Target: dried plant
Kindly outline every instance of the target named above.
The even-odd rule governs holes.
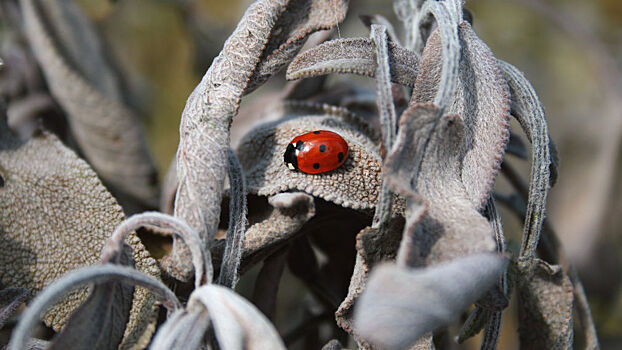
[[[370,27],[369,38],[333,38],[299,53],[311,33],[332,28],[346,18],[346,0],[258,0],[250,6],[188,100],[181,117],[179,148],[161,194],[145,133],[123,91],[123,77],[117,74],[88,18],[72,1],[8,0],[1,5],[8,33],[16,39],[5,46],[2,55],[20,54],[24,65],[1,65],[0,164],[0,237],[3,249],[0,261],[0,326],[4,326],[25,300],[29,304],[13,330],[8,349],[273,349],[284,349],[299,334],[317,332],[319,324],[328,320],[333,338],[322,349],[340,349],[348,334],[359,349],[429,349],[449,347],[437,340],[471,305],[475,305],[455,338],[459,343],[484,330],[480,349],[497,349],[502,316],[514,291],[518,299],[520,344],[523,349],[572,349],[575,328],[584,330],[587,349],[599,347],[587,299],[575,270],[565,260],[553,231],[544,220],[547,195],[557,176],[557,158],[540,102],[530,83],[516,67],[498,59],[472,29],[461,0],[396,0],[394,6],[405,33],[403,41],[387,19],[378,15],[362,18]],[[294,137],[312,130],[330,130],[345,137],[350,151],[344,165],[330,172],[314,175],[292,171],[283,164],[283,152]],[[252,128],[232,151],[230,126],[243,98],[286,67],[289,89],[260,115],[269,121]],[[305,284],[315,299],[294,335],[280,335],[273,324],[279,281],[286,267]],[[322,77],[333,74],[353,74],[375,79],[375,104],[367,114],[356,112],[368,108],[359,90],[338,90]],[[507,246],[496,199],[524,219],[521,249],[513,253]],[[503,159],[506,152],[526,157],[529,153],[509,127],[514,116],[531,145],[531,176],[526,184]],[[141,229],[172,237],[172,248],[156,263],[137,235]],[[251,303],[233,291],[241,275],[263,261]],[[501,170],[516,189],[514,197],[495,195],[493,186]],[[40,318],[57,332],[54,337],[39,340],[32,333]],[[52,113],[59,118],[38,122],[42,113]],[[145,210],[156,207],[159,195],[163,213]],[[159,304],[168,311],[156,317]]]

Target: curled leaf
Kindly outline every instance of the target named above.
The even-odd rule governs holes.
[[[360,119],[343,109],[325,106],[311,108],[311,105],[303,106],[292,104],[283,106],[285,110],[277,111],[285,116],[282,120],[263,124],[250,131],[241,141],[237,151],[246,176],[248,192],[264,196],[290,190],[303,191],[312,195],[345,207],[357,209],[373,208],[376,204],[380,183],[381,162],[376,133]],[[283,152],[294,137],[314,130],[328,130],[340,134],[348,143],[349,155],[343,166],[328,173],[312,175],[290,170],[283,161]]]
[[[394,349],[405,349],[426,333],[452,321],[470,304],[477,299],[496,282],[505,267],[505,259],[495,254],[488,253],[461,258],[448,263],[422,269],[406,269],[388,265],[379,266],[371,273],[366,289],[361,296],[355,310],[355,325],[363,338],[378,346]]]
[[[345,18],[348,2],[344,0],[301,0],[296,1],[290,1],[273,27],[269,40],[262,54],[261,59],[248,84],[245,93],[249,93],[259,86],[289,63],[302,47],[309,35],[319,30],[331,29]]]
[[[463,22],[459,27],[461,54],[457,83],[453,99],[444,113],[459,115],[464,123],[464,138],[459,146],[462,158],[461,178],[469,198],[477,210],[482,208],[488,198],[497,175],[509,135],[509,118],[510,104],[508,88],[497,62],[489,48],[478,38],[468,23]],[[410,104],[433,101],[440,83],[442,46],[440,34],[436,30],[428,40],[421,60],[420,71]]]
[[[194,291],[188,303],[188,308],[192,310],[199,307],[205,308],[211,321],[219,347],[224,350],[241,350],[286,349],[273,325],[252,304],[229,289],[216,285],[206,285]]]
[[[407,255],[401,258],[409,266],[422,266],[476,253],[495,251],[495,247],[490,226],[471,201],[461,179],[461,159],[460,148],[465,130],[461,119],[451,115],[440,117],[440,111],[436,106],[429,104],[416,104],[409,107],[402,115],[396,144],[386,160],[385,170],[390,178],[390,183],[396,192],[412,196],[415,192],[421,199],[412,201],[413,206],[410,210],[414,216],[404,235],[408,241]],[[424,213],[420,203],[422,199],[428,208],[420,223],[419,218]]]
[[[158,280],[151,276],[147,275],[129,267],[108,264],[101,266],[87,267],[73,271],[55,281],[47,288],[35,298],[23,314],[17,326],[13,332],[9,345],[9,349],[14,350],[22,349],[28,338],[30,332],[33,327],[38,321],[41,314],[71,290],[82,286],[88,283],[105,283],[111,281],[123,282],[132,285],[139,285],[143,287],[148,288],[171,313],[180,308],[181,304],[172,291],[171,291]]]
[[[259,61],[274,25],[287,4],[287,0],[258,0],[250,6],[234,31],[225,43],[223,48],[188,99],[182,115],[180,126],[180,140],[176,157],[176,168],[178,183],[175,201],[174,216],[181,219],[198,232],[205,246],[211,244],[217,231],[229,149],[230,129],[232,119],[237,112],[241,98]],[[191,278],[192,272],[188,250],[184,243],[174,239],[173,248],[169,259],[163,261],[164,268],[174,277],[185,281]]]
[[[313,197],[301,192],[280,193],[268,198],[269,206],[265,211],[258,213],[257,217],[250,216],[249,220],[251,224],[246,231],[242,244],[241,257],[242,264],[240,268],[243,271],[275,252],[284,244],[294,238],[305,223],[315,215],[315,207]],[[224,249],[222,242],[218,242],[214,248],[215,259],[219,257]],[[255,208],[260,207],[256,204]]]
[[[355,38],[353,39],[340,39],[332,40],[312,48],[301,53],[292,61],[287,70],[286,76],[288,80],[307,78],[334,73],[347,74],[355,74],[375,78],[377,62],[374,44],[371,39],[363,38]],[[419,60],[416,54],[392,42],[388,42],[389,64],[391,68],[391,81],[400,84],[411,87],[415,85]]]
[[[41,66],[52,94],[67,113],[71,129],[82,151],[99,175],[121,195],[130,196],[149,206],[156,206],[158,193],[156,168],[146,142],[145,133],[136,116],[123,104],[121,92],[112,70],[107,62],[103,61],[103,51],[92,26],[74,3],[67,0],[59,1],[21,0],[25,30],[34,53]]]

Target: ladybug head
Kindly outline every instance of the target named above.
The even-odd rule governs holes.
[[[298,164],[296,152],[296,148],[293,144],[289,143],[284,154],[284,161],[289,169],[292,170],[297,170],[298,168]]]

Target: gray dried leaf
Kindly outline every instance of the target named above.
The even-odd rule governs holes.
[[[573,289],[572,284],[565,272],[551,273],[550,269],[543,267],[542,261],[536,260],[533,272],[528,274],[520,276],[517,287],[519,300],[519,329],[521,349],[572,349],[573,339],[573,320],[572,316],[573,302]]]
[[[374,42],[368,38],[355,38],[353,39],[340,39],[332,40],[312,48],[301,53],[293,59],[287,70],[286,77],[289,80],[308,78],[334,73],[345,74],[355,74],[375,78],[377,62]],[[388,43],[389,61],[391,69],[391,82],[413,87],[417,76],[419,59],[416,54],[391,42]]]
[[[39,317],[54,304],[71,291],[90,283],[100,284],[109,282],[126,283],[135,286],[141,286],[149,290],[171,313],[181,308],[181,304],[173,292],[157,279],[134,269],[135,268],[109,264],[87,267],[72,271],[52,283],[38,295],[24,312],[11,337],[8,349],[15,350],[23,349],[32,329],[39,321]],[[147,344],[134,344],[130,346],[143,347]],[[126,348],[122,343],[121,348]]]
[[[409,210],[413,215],[406,227],[404,253],[399,260],[408,266],[423,266],[477,253],[495,251],[495,245],[490,226],[487,221],[479,212],[469,197],[461,176],[462,154],[459,146],[463,141],[465,128],[461,118],[451,115],[441,116],[439,108],[430,104],[413,104],[402,114],[397,139],[392,151],[386,156],[385,171],[390,178],[390,184],[396,193],[412,197]],[[426,212],[422,204],[428,207]]]
[[[28,295],[27,289],[23,288],[6,288],[1,290],[0,291],[0,329],[4,327],[5,323],[12,317],[20,306],[25,302]]]
[[[344,348],[341,344],[337,339],[333,339],[328,342],[322,347],[322,350],[343,350]]]
[[[205,308],[213,326],[215,336],[220,348],[224,350],[241,350],[286,349],[276,330],[267,318],[248,301],[227,288],[216,285],[208,285],[195,290],[192,294],[188,303],[188,309]]]
[[[287,4],[287,0],[259,0],[251,5],[200,82],[188,99],[182,115],[180,129],[180,141],[177,152],[176,172],[179,181],[175,201],[174,215],[185,221],[198,232],[204,245],[210,246],[217,231],[229,149],[230,127],[232,119],[237,112],[241,98],[259,61],[274,25]],[[187,248],[181,241],[174,240],[170,258],[163,265],[170,275],[185,282],[191,278],[192,270]]]
[[[245,173],[249,193],[265,196],[290,190],[303,191],[312,195],[348,208],[359,209],[373,208],[376,204],[380,186],[381,164],[378,136],[367,124],[346,110],[334,107],[292,104],[281,105],[275,112],[285,117],[277,121],[263,124],[250,131],[240,142],[237,153]],[[329,130],[340,134],[348,144],[350,153],[344,165],[333,171],[324,174],[314,175],[289,170],[283,161],[283,153],[291,140],[297,136],[314,130]]]
[[[317,31],[331,29],[345,18],[348,5],[348,0],[305,0],[303,1],[290,1],[277,21],[274,25],[258,66],[251,77],[245,92],[249,93],[262,84],[270,77],[279,71],[292,60],[302,47],[309,35]]]
[[[144,131],[137,118],[123,103],[109,66],[102,61],[101,48],[95,34],[84,16],[72,2],[67,0],[51,2],[36,0],[22,0],[21,3],[26,33],[34,53],[41,66],[52,94],[68,114],[70,127],[82,151],[104,181],[110,184],[114,190],[119,191],[118,196],[132,197],[149,206],[156,206],[158,193],[156,168],[147,145]],[[87,60],[84,55],[94,59]]]
[[[395,139],[397,127],[397,119],[392,90],[392,85],[390,79],[390,67],[388,49],[388,41],[385,26],[373,24],[371,28],[370,36],[375,46],[377,62],[376,79],[377,108],[381,125],[383,144],[385,150],[391,149]],[[389,189],[386,176],[382,176],[382,183],[373,221],[373,227],[383,228],[388,222],[390,217],[393,200],[393,194]]]
[[[550,144],[547,126],[543,109],[533,88],[524,75],[514,66],[499,60],[498,64],[501,68],[510,88],[512,99],[512,113],[518,120],[532,145],[532,159],[528,202],[519,259],[519,268],[524,271],[532,268],[535,257],[535,251],[539,241],[545,214],[546,201],[550,184],[550,166],[551,162],[549,146]]]
[[[72,313],[63,329],[53,340],[49,350],[77,349],[88,349],[117,350],[123,338],[127,322],[128,323],[134,290],[132,286],[120,283],[116,281],[112,281],[94,285],[87,300]],[[126,251],[122,260],[129,260],[129,252]],[[129,261],[120,262],[126,265]]]
[[[243,271],[270,255],[278,249],[284,244],[294,238],[305,223],[315,215],[315,209],[313,197],[307,194],[299,192],[293,192],[289,193],[279,193],[268,198],[269,207],[266,211],[259,214],[259,220],[250,217],[251,223],[244,236],[244,240],[242,243],[241,260],[242,264],[240,268]],[[216,246],[213,253],[217,255],[222,246]]]
[[[364,346],[369,347],[366,341],[360,338],[358,331],[352,323],[352,317],[353,307],[366,286],[368,278],[369,272],[375,265],[385,261],[390,261],[395,260],[397,251],[400,244],[404,222],[401,217],[394,217],[384,229],[368,227],[360,231],[357,237],[356,245],[357,253],[354,271],[351,278],[346,298],[343,300],[335,314],[337,324],[347,332],[355,337],[358,343]]]
[[[198,308],[190,311],[180,310],[169,317],[165,323],[161,326],[156,334],[150,347],[153,350],[188,350],[201,349],[200,345],[210,324],[210,320],[205,309],[202,310]]]
[[[238,271],[242,257],[242,252],[244,239],[247,223],[247,196],[246,185],[242,168],[233,150],[230,150],[228,159],[229,165],[230,193],[229,216],[229,222],[226,239],[225,249],[221,265],[218,283],[227,287],[234,289],[238,279]]]
[[[0,280],[4,286],[27,288],[33,296],[54,280],[73,269],[97,263],[105,241],[114,229],[124,219],[122,210],[88,165],[63,145],[55,136],[45,133],[36,136],[25,143],[20,142],[9,133],[6,124],[0,123],[0,171],[4,184],[0,190],[0,241],[4,250],[0,256]],[[149,327],[155,320],[155,300],[143,289],[139,288],[135,292],[126,341],[132,342],[149,332]],[[71,312],[86,298],[86,289],[71,292],[63,302],[53,307],[44,317],[44,321],[56,330],[60,330]],[[127,236],[127,242],[133,249],[132,255],[138,269],[154,276],[160,276],[156,264],[134,233]],[[60,244],[57,242],[74,242]]]
[[[459,25],[461,56],[455,93],[451,102],[443,113],[459,115],[464,123],[464,138],[459,146],[462,157],[461,177],[469,199],[478,210],[483,207],[490,194],[497,175],[509,135],[509,120],[510,102],[508,88],[497,63],[489,48],[477,37],[468,23],[464,22]],[[440,33],[436,30],[428,40],[421,60],[420,71],[410,104],[434,101],[441,81],[442,43]]]
[[[406,269],[388,265],[380,266],[373,270],[366,288],[357,304],[354,317],[356,326],[361,336],[375,345],[393,349],[405,349],[426,333],[451,322],[470,304],[476,300],[497,281],[506,264],[505,259],[496,254],[484,253],[456,259],[451,262],[421,269]]]

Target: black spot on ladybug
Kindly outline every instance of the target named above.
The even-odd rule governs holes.
[[[315,131],[312,133],[316,134],[320,134],[320,131]]]
[[[296,148],[297,150],[302,151],[304,147],[304,142],[302,141],[298,141],[296,144]]]
[[[326,145],[322,144],[321,146],[320,144],[319,151],[321,152],[325,152],[326,150]]]
[[[314,169],[319,169],[320,165],[319,163],[314,163],[313,166]]]
[[[338,155],[338,161],[341,162],[343,161],[344,157],[344,156],[343,152],[339,152]]]

